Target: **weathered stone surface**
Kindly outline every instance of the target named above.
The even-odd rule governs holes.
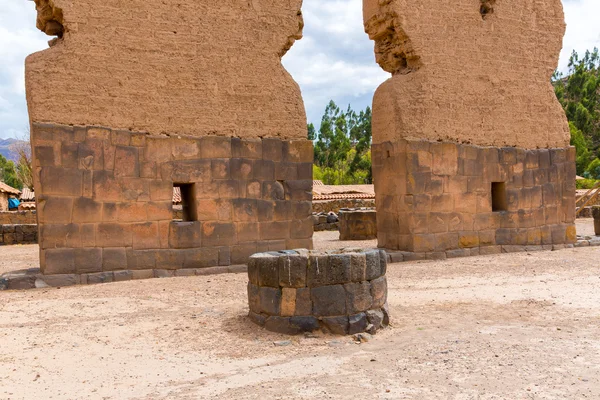
[[[321,320],[325,329],[333,334],[342,335],[347,335],[349,328],[349,321],[347,316],[342,316],[338,317],[326,317]]]
[[[275,316],[280,315],[281,309],[281,300],[282,294],[280,289],[268,287],[260,287],[260,306],[261,312],[266,314]]]
[[[339,222],[340,240],[371,240],[377,238],[377,231],[376,210],[340,210],[339,217]]]
[[[332,285],[330,286],[324,286],[311,289],[311,297],[313,305],[313,314],[316,316],[336,316],[346,314],[346,297],[344,287],[341,285]]]
[[[352,335],[357,333],[364,332],[367,328],[368,322],[367,317],[365,313],[360,313],[358,314],[352,315],[348,317],[349,324],[348,329],[348,334]]]

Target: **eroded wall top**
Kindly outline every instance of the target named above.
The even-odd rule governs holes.
[[[365,29],[375,44],[376,59],[383,69],[394,75],[376,91],[373,108],[373,136],[375,143],[400,138],[420,138],[432,140],[448,140],[480,145],[515,146],[528,148],[563,147],[569,144],[569,130],[564,113],[555,97],[550,78],[557,65],[565,28],[561,0],[364,0]]]
[[[281,65],[281,57],[302,34],[301,0],[221,0],[217,1],[109,0],[35,0],[38,11],[37,27],[48,34],[60,37],[50,49],[31,55],[26,62],[27,97],[31,121],[78,125],[97,125],[148,132],[154,134],[216,135],[248,137],[306,138],[306,118],[299,87]]]

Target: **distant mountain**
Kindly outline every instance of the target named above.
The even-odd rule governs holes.
[[[12,138],[4,139],[0,139],[0,154],[6,158],[10,160],[17,161],[15,156],[10,149],[12,145],[18,142],[20,142],[20,140]]]

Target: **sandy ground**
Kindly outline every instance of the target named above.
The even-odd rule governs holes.
[[[274,343],[291,338],[261,330],[246,319],[246,277],[242,275],[161,279],[55,289],[0,293],[0,399],[281,399],[285,398],[472,399],[600,399],[600,247],[547,252],[525,253],[390,265],[388,276],[392,325],[367,343],[356,344],[349,338],[328,336],[294,337],[286,347]],[[0,248],[2,262],[31,259],[36,247]]]

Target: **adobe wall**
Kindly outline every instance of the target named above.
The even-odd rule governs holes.
[[[381,67],[394,75],[377,89],[373,105],[373,141],[377,143],[405,138],[450,141],[483,146],[515,146],[529,149],[567,147],[570,139],[567,120],[551,86],[550,79],[557,65],[565,28],[561,0],[526,1],[518,0],[364,0],[365,30],[375,42],[376,59]],[[490,7],[487,14],[482,15],[482,7]]]
[[[312,248],[312,142],[306,140],[306,119],[299,87],[281,65],[281,57],[302,34],[301,0],[262,0],[177,3],[156,0],[110,1],[36,0],[39,29],[56,37],[47,50],[29,56],[26,62],[26,86],[31,125],[35,189],[40,229],[40,261],[43,274],[101,274],[116,271],[178,270],[242,264],[255,252],[293,248]],[[173,185],[187,185],[189,191],[188,206],[194,211],[186,221],[174,221],[172,198]]]
[[[281,64],[280,59],[296,40],[302,37],[303,20],[300,11],[302,0],[237,0],[174,2],[158,0],[105,0],[35,0],[38,10],[37,26],[50,35],[62,37],[51,48],[28,57],[26,63],[27,100],[32,121],[69,125],[98,126],[160,134],[199,136],[210,135],[245,137],[278,137],[286,139],[304,139],[306,135],[306,118],[299,88]]]
[[[364,0],[365,29],[375,44],[376,61],[393,76],[376,90],[373,105],[373,169],[378,215],[378,238],[380,247],[418,253],[431,253],[463,248],[575,243],[575,178],[574,149],[569,147],[570,136],[566,117],[555,96],[550,79],[557,64],[565,28],[561,0],[531,2],[516,0]],[[502,187],[502,193],[495,196],[497,187]]]

